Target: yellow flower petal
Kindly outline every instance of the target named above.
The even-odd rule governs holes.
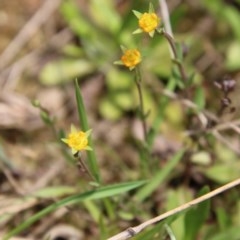
[[[127,49],[129,50],[125,50],[124,53],[121,58],[122,63],[127,67],[131,69],[132,69],[141,62],[141,56],[140,52],[136,49]]]
[[[75,154],[80,151],[85,150],[91,150],[91,147],[88,146],[88,138],[91,133],[92,130],[88,130],[87,132],[79,131],[76,129],[74,125],[71,125],[71,132],[69,133],[67,138],[62,138],[61,140],[65,143],[72,149],[72,153]]]
[[[160,18],[154,13],[144,13],[139,19],[138,24],[139,22],[139,28],[143,30],[145,32],[149,33],[153,31],[155,31],[158,26],[160,22]]]

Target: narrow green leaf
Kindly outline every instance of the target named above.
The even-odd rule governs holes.
[[[65,198],[56,203],[52,204],[34,215],[30,217],[25,221],[19,225],[14,229],[8,233],[3,237],[3,240],[8,240],[8,239],[24,230],[40,219],[41,219],[46,215],[52,212],[61,207],[62,207],[79,203],[85,200],[93,200],[100,199],[113,196],[124,193],[141,186],[147,182],[145,181],[137,181],[133,182],[129,182],[117,184],[115,184],[107,186],[94,190],[79,194]]]
[[[88,131],[89,129],[89,127],[87,119],[87,114],[85,110],[84,104],[81,93],[79,87],[77,79],[75,81],[75,92],[76,96],[77,106],[79,117],[80,124],[82,128],[84,131]],[[92,151],[87,151],[88,160],[88,164],[91,172],[95,178],[95,179],[99,184],[101,180],[101,179],[96,157],[92,140],[90,135],[89,140],[89,145],[92,149]]]
[[[139,29],[137,29],[131,34],[138,34],[144,32],[142,30],[138,28]]]
[[[223,208],[225,207],[217,207],[216,211],[215,209],[216,215],[216,216],[218,224],[220,230],[223,231],[227,230],[231,225],[231,217],[226,209]]]
[[[175,46],[177,51],[177,59],[176,60],[180,62],[184,61],[183,60],[183,55],[182,44],[177,42],[175,42]]]
[[[164,193],[166,202],[165,211],[168,211],[173,209],[191,200],[192,198],[192,194],[188,188],[181,186],[183,187],[178,187],[174,189],[172,188],[167,188],[165,192]],[[184,239],[184,218],[186,211],[185,209],[185,211],[181,211],[181,214],[174,219],[174,221],[172,221],[170,225],[177,239]]]
[[[216,235],[210,238],[207,239],[210,240],[227,240],[225,239],[232,240],[238,240],[240,239],[240,235],[239,226],[232,226],[225,230],[217,233]]]
[[[202,226],[207,218],[209,214],[210,208],[210,200],[206,200],[195,207],[197,208],[193,208],[188,211],[185,216],[185,235],[184,240],[193,240],[197,239],[197,235]],[[209,188],[207,187],[205,187],[200,191],[199,196],[203,195],[209,192]]]
[[[170,240],[176,240],[176,236],[174,235],[173,231],[169,225],[165,224],[165,228],[167,233]]]
[[[140,18],[142,15],[143,14],[135,10],[132,10],[132,11],[137,18]]]
[[[59,197],[65,195],[65,196],[71,194],[76,193],[76,189],[72,187],[68,186],[55,186],[51,187],[46,187],[38,190],[32,193],[31,195],[34,196],[41,198],[50,198]]]
[[[87,200],[83,202],[84,205],[86,209],[87,209],[91,216],[94,220],[97,224],[101,216],[101,212],[98,206],[99,205],[97,205],[91,200]]]
[[[100,234],[98,235],[100,235],[100,239],[98,240],[103,240],[107,239],[109,228],[108,224],[105,220],[104,222],[104,218],[103,215],[101,215],[99,221],[98,226]]]
[[[138,201],[142,201],[148,197],[153,191],[157,189],[160,185],[170,174],[178,163],[182,157],[185,151],[186,150],[181,150],[175,154],[172,159],[170,159],[163,169],[162,169],[153,176],[153,177],[148,184],[147,184],[141,189],[137,192],[136,196],[135,196]]]

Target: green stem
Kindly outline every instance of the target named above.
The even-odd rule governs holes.
[[[79,152],[76,157],[78,168],[79,166],[80,171],[84,172],[82,173],[87,173],[91,180],[94,181],[95,181],[95,179],[93,175],[91,173],[86,165],[83,161]]]
[[[187,75],[181,61],[178,61],[178,57],[177,50],[176,48],[174,39],[166,32],[163,30],[162,29],[161,34],[164,36],[168,42],[172,50],[174,57],[176,61],[173,62],[178,66],[178,67],[181,77],[185,84],[187,83],[188,79]]]
[[[135,71],[135,82],[137,87],[139,99],[140,111],[142,124],[144,136],[145,141],[147,142],[147,127],[145,113],[144,108],[144,104],[142,91],[142,87],[141,83],[142,81],[141,74],[138,68],[136,66]]]

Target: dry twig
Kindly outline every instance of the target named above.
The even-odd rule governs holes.
[[[171,26],[169,15],[168,7],[165,0],[159,0],[159,2],[161,13],[162,18],[163,22],[165,28],[167,33],[172,37],[173,37],[172,27]],[[174,56],[174,55],[172,51],[172,49],[170,49],[172,59]]]
[[[149,226],[157,223],[164,219],[181,212],[192,207],[217,195],[236,186],[240,184],[240,178],[238,179],[233,181],[214,190],[202,196],[182,205],[165,213],[160,215],[145,222],[137,226],[128,228],[128,229],[108,239],[109,240],[124,240],[129,239],[136,235]]]

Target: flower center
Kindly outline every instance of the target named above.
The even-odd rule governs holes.
[[[154,31],[157,27],[160,21],[160,20],[156,14],[154,13],[145,13],[140,17],[139,22],[139,27],[145,32],[150,32]]]
[[[79,151],[84,149],[86,148],[88,144],[88,140],[85,133],[80,131],[81,132],[78,132],[70,133],[68,137],[68,145],[72,148]]]
[[[121,60],[126,67],[135,67],[141,60],[141,55],[139,51],[135,49],[130,49],[125,51],[123,56],[122,56]]]

